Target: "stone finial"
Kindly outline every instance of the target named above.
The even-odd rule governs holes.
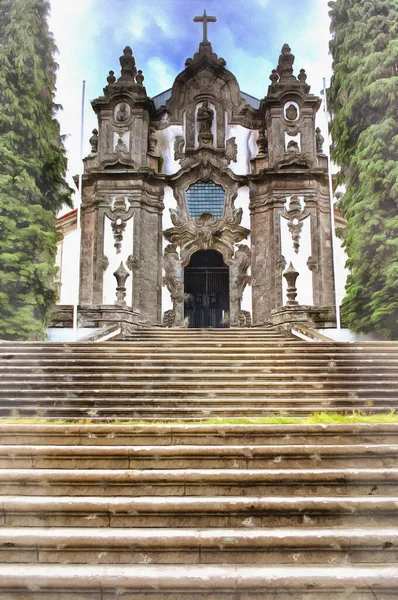
[[[259,135],[256,141],[256,142],[258,146],[258,157],[262,157],[266,155],[268,152],[268,146],[267,131],[263,128],[259,130]]]
[[[278,62],[277,71],[280,76],[280,80],[286,79],[290,79],[294,78],[293,73],[293,65],[295,57],[291,53],[291,49],[288,44],[284,44],[281,51]]]
[[[306,73],[304,69],[300,69],[300,71],[298,77],[297,77],[298,79],[301,83],[305,83],[307,79],[307,77]]]
[[[91,145],[91,152],[92,154],[96,154],[98,151],[98,144],[99,140],[98,135],[98,131],[96,128],[92,130],[92,136],[90,137],[89,142]]]
[[[321,133],[321,129],[318,127],[316,129],[316,150],[317,154],[323,154],[323,148],[324,138]]]
[[[299,277],[299,272],[297,272],[293,265],[291,261],[288,267],[283,274],[287,282],[287,301],[286,306],[294,306],[299,304],[296,300],[297,293],[296,282],[298,275]]]
[[[136,83],[139,85],[143,85],[144,77],[142,70],[138,70],[136,77]]]
[[[115,84],[116,80],[116,77],[114,75],[114,71],[110,70],[107,79],[108,84],[111,85]]]
[[[121,78],[118,80],[133,79],[134,81],[137,71],[135,65],[135,60],[133,56],[131,47],[126,46],[123,51],[123,55],[121,55],[119,59],[121,67]]]
[[[126,306],[125,296],[126,298],[126,289],[125,285],[126,281],[130,274],[124,265],[122,260],[118,268],[113,274],[115,277],[117,282],[116,293],[116,299],[115,304],[119,306]]]
[[[273,69],[269,77],[270,81],[271,79],[272,85],[273,85],[277,83],[279,81],[280,77],[277,70],[275,69]]]

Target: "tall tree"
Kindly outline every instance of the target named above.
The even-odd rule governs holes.
[[[348,223],[344,242],[348,257],[349,275],[346,288],[347,295],[343,302],[343,313],[348,326],[354,331],[378,331],[388,338],[398,338],[398,98],[398,0],[337,0],[328,3],[331,9],[331,31],[333,35],[330,47],[333,58],[334,73],[329,91],[329,104],[332,114],[331,132],[333,141],[332,157],[341,166],[340,181],[346,184],[346,190],[341,201],[342,212]]]
[[[55,258],[56,252],[55,213],[65,203],[70,205],[71,190],[65,181],[66,159],[58,123],[55,117],[58,107],[54,102],[56,64],[53,59],[56,47],[47,25],[49,2],[45,0],[0,0],[0,249],[0,339],[35,339],[43,337],[51,306],[57,298]]]

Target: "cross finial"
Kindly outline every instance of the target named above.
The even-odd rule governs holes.
[[[194,23],[195,22],[199,22],[203,23],[203,39],[202,43],[208,43],[207,34],[207,23],[210,22],[216,22],[217,20],[215,16],[208,16],[206,12],[206,10],[204,10],[204,14],[201,16],[197,16],[193,18]]]

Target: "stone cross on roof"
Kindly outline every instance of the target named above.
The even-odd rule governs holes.
[[[204,14],[201,16],[197,16],[193,18],[194,23],[195,22],[199,22],[203,23],[203,38],[202,43],[208,43],[207,34],[207,23],[210,22],[216,22],[217,20],[215,16],[208,16],[206,12],[206,10],[204,10]]]

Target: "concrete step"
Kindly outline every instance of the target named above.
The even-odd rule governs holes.
[[[360,464],[362,468],[391,467],[398,467],[398,444],[374,444],[284,445],[234,445],[220,446],[215,449],[213,445],[133,446],[105,446],[35,445],[10,445],[0,446],[0,468],[33,468],[120,469],[239,469],[274,468],[276,464],[283,468],[308,468],[315,467],[332,468],[349,467],[354,468]]]
[[[143,598],[150,600],[227,600],[232,597],[237,600],[285,600],[290,597],[296,600],[344,600],[348,597],[353,600],[396,600],[398,587],[398,568],[394,566],[321,566],[313,565],[299,566],[197,565],[50,565],[27,565],[22,563],[13,565],[0,564],[0,586],[3,600],[92,600],[115,600],[121,596],[124,600],[137,600]]]
[[[208,445],[223,446],[246,443],[263,445],[282,444],[286,445],[297,444],[332,444],[387,443],[398,444],[398,423],[314,424],[304,424],[299,422],[295,424],[206,424],[140,425],[102,424],[72,424],[68,425],[46,424],[20,424],[16,423],[0,424],[0,444],[55,445],[63,445],[67,444],[75,446],[84,445],[108,446],[137,445]]]
[[[61,564],[179,564],[194,565],[205,564],[268,565],[272,564],[287,565],[327,564],[337,566],[341,564],[359,565],[394,564],[398,559],[398,528],[377,528],[365,527],[361,529],[319,529],[271,528],[180,529],[78,528],[15,528],[0,528],[0,563]]]
[[[393,467],[385,468],[322,468],[315,466],[310,469],[284,469],[277,466],[273,469],[151,469],[147,470],[121,469],[0,469],[0,494],[23,497],[25,507],[28,495],[39,496],[44,503],[47,496],[50,504],[55,496],[98,496],[105,497],[118,496],[122,497],[157,496],[242,496],[249,499],[254,496],[276,497],[281,496],[294,497],[305,496],[334,496],[338,497],[355,496],[373,497],[398,495],[398,469]],[[48,504],[44,504],[42,509],[46,512]],[[2,502],[8,500],[4,495]]]

